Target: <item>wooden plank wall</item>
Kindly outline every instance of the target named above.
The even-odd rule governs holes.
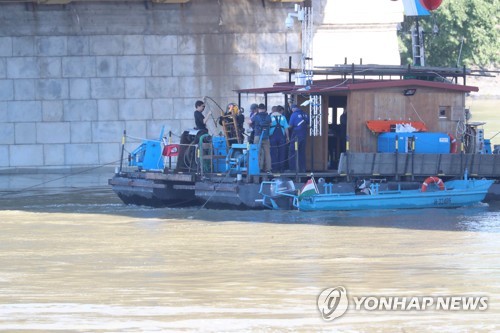
[[[354,152],[377,152],[377,135],[368,130],[365,121],[381,119],[422,121],[426,124],[429,132],[438,132],[449,133],[456,137],[456,130],[457,122],[450,120],[451,113],[447,115],[448,119],[439,119],[439,107],[444,106],[465,108],[465,97],[463,93],[425,88],[418,88],[415,96],[404,96],[401,88],[390,88],[392,89],[351,91],[348,96],[347,110],[348,114],[348,122],[347,131],[350,143],[350,150]]]

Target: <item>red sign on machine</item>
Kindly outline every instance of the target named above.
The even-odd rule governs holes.
[[[163,150],[162,155],[168,157],[174,157],[179,155],[179,151],[180,145],[178,144],[169,144],[171,145],[166,145]]]

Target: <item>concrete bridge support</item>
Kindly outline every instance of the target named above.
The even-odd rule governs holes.
[[[155,4],[144,2],[71,2],[65,5],[38,5],[30,3],[0,3],[0,168],[7,170],[22,167],[58,168],[99,165],[117,162],[120,157],[120,141],[123,130],[135,138],[157,138],[162,126],[177,135],[194,126],[193,115],[195,101],[206,96],[212,97],[223,107],[237,98],[232,89],[268,86],[274,82],[287,80],[287,74],[278,72],[278,68],[287,66],[291,55],[294,68],[300,65],[300,26],[288,31],[283,23],[288,12],[293,12],[293,3],[249,0],[229,1],[196,0],[181,4]],[[326,25],[324,11],[329,1],[314,1],[315,24]],[[243,96],[242,106],[263,102],[263,96]],[[126,148],[131,151],[138,143],[129,141]],[[213,134],[221,131],[210,124]],[[268,103],[283,103],[282,98]],[[215,115],[220,112],[211,103]],[[372,55],[374,49],[365,50]]]

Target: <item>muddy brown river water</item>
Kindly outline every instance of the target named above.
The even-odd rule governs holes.
[[[491,332],[500,330],[500,203],[482,204],[470,208],[363,212],[304,213],[294,212],[208,210],[195,207],[178,209],[156,209],[123,205],[102,181],[89,178],[84,187],[57,181],[45,186],[25,189],[38,180],[3,175],[0,198],[0,331],[146,332],[181,331],[260,331],[427,332]],[[353,297],[408,297],[471,296],[488,298],[487,310],[380,310],[356,309]],[[347,291],[350,306],[344,315],[332,321],[323,321],[316,303],[321,290],[342,285]]]

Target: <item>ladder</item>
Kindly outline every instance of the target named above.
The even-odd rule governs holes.
[[[229,114],[225,114],[221,116],[221,123],[223,128],[223,132],[226,140],[226,144],[229,149],[233,143],[242,143],[240,137],[240,130],[237,123],[235,114],[230,113]]]
[[[310,136],[322,136],[322,100],[321,95],[310,95]]]
[[[413,64],[419,66],[425,66],[425,53],[424,36],[424,32],[422,28],[418,24],[418,19],[416,27],[412,26],[411,30],[412,44],[412,48]]]

